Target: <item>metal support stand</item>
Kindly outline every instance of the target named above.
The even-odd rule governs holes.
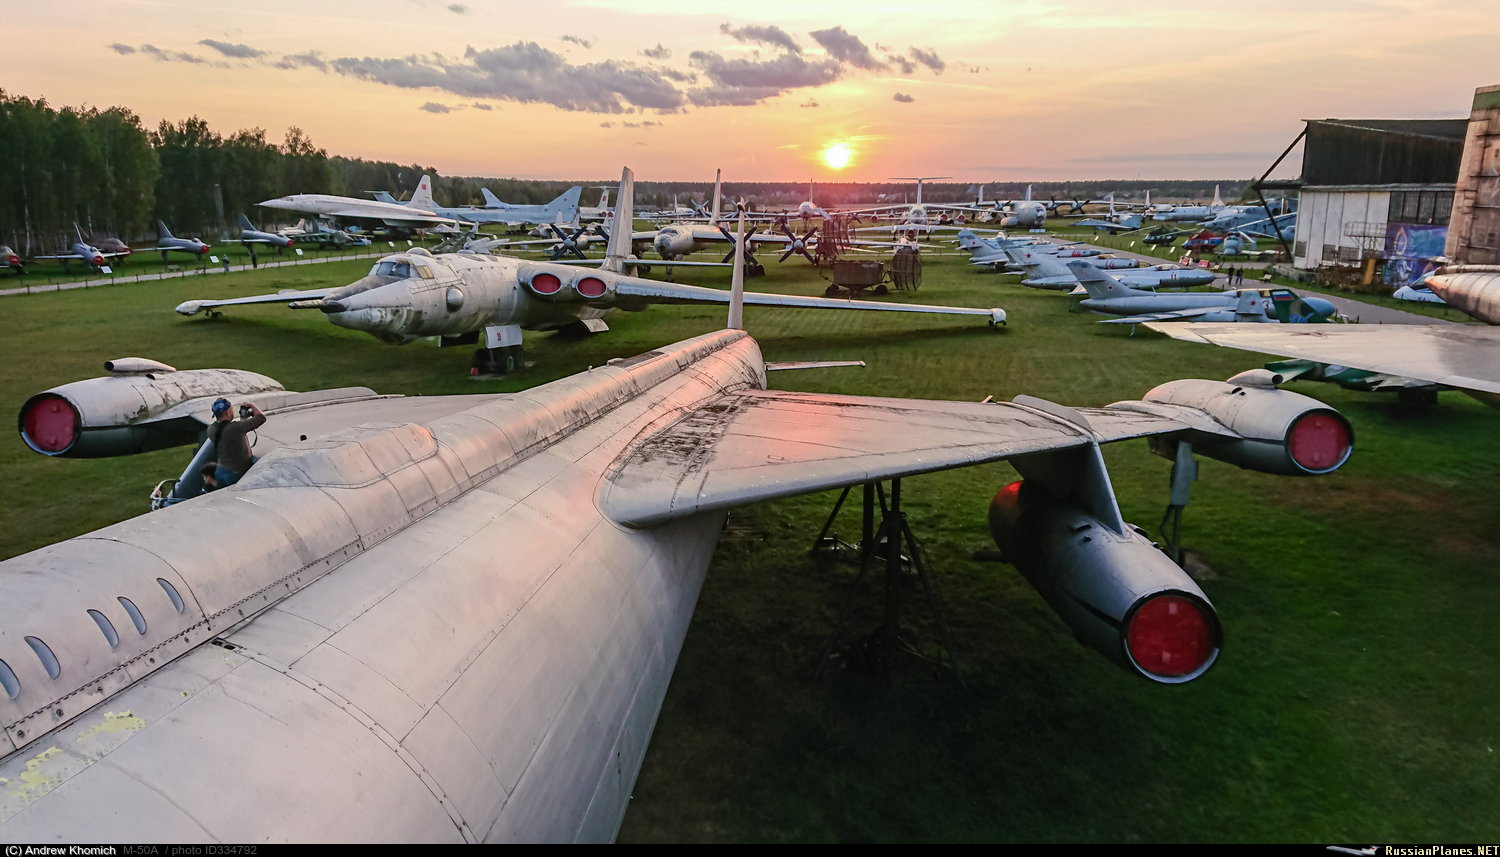
[[[1185,559],[1181,543],[1181,524],[1183,511],[1188,503],[1190,485],[1197,477],[1197,463],[1194,459],[1190,442],[1182,441],[1177,444],[1171,475],[1171,485],[1169,495],[1169,504],[1159,527],[1169,557],[1180,566]]]
[[[922,546],[910,527],[901,506],[901,479],[892,479],[888,496],[881,482],[862,484],[862,537],[858,545],[859,569],[838,623],[824,648],[815,673],[820,676],[834,655],[841,636],[850,623],[856,598],[866,579],[881,560],[884,566],[883,614],[881,625],[867,636],[841,647],[840,654],[847,659],[883,673],[892,670],[897,655],[904,654],[934,666],[950,668],[962,687],[966,685],[952,645],[945,614],[933,583]],[[939,633],[940,654],[935,660],[919,652],[901,635],[900,622],[903,562],[920,584]],[[844,488],[811,551],[815,554],[825,551],[857,548],[830,534],[834,521],[852,488]],[[877,498],[881,514],[877,527],[875,512]]]

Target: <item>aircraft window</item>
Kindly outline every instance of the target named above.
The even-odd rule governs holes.
[[[129,615],[138,633],[144,635],[147,630],[147,624],[141,612],[131,600],[123,596],[118,598],[118,600]]]
[[[119,637],[112,624],[102,612],[89,608],[88,613],[96,623],[105,637],[111,648],[117,647],[119,642]]]
[[[25,640],[32,649],[47,672],[50,678],[55,679],[60,675],[60,664],[54,654],[45,642],[34,636],[26,636]]]
[[[20,692],[20,687],[18,679],[10,667],[2,660],[0,660],[0,687],[4,688],[6,694],[9,698],[14,699],[18,697]]]
[[[370,274],[377,276],[395,277],[403,279],[411,277],[410,267],[408,263],[390,260],[384,260],[377,263]]]
[[[435,279],[435,274],[429,267],[423,266],[413,266],[417,274],[424,279]]]
[[[180,595],[170,582],[162,578],[156,580],[166,593],[177,613],[183,613],[185,609],[183,600]]]

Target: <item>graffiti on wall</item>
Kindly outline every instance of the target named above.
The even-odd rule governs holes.
[[[1448,229],[1447,225],[1420,225],[1388,222],[1384,247],[1386,284],[1395,287],[1416,284],[1442,264],[1434,260],[1443,257]]]

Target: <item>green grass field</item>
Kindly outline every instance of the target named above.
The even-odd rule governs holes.
[[[1499,414],[1455,393],[1429,411],[1406,411],[1387,398],[1316,385],[1293,386],[1341,409],[1356,429],[1356,454],[1338,474],[1310,479],[1273,478],[1204,459],[1183,532],[1223,621],[1227,643],[1218,664],[1199,682],[1167,688],[1131,676],[1081,647],[1013,568],[986,559],[988,499],[1015,474],[1000,464],[924,476],[903,482],[910,523],[924,542],[968,688],[912,659],[883,677],[834,667],[813,676],[845,604],[854,604],[853,631],[873,629],[880,601],[873,584],[851,593],[854,568],[806,555],[836,495],[761,504],[731,514],[619,838],[631,842],[1450,842],[1494,840],[1500,791],[1500,643],[1485,630],[1500,592]],[[722,309],[668,306],[611,317],[612,332],[584,340],[529,334],[530,368],[501,380],[469,380],[469,348],[393,347],[328,324],[320,314],[270,306],[235,309],[219,319],[181,318],[170,311],[179,301],[350,282],[369,268],[366,260],[1,298],[0,404],[14,414],[30,393],[98,373],[104,359],[138,354],[182,367],[228,366],[264,372],[294,390],[362,383],[384,392],[436,394],[515,390],[722,326]],[[775,373],[773,385],[802,390],[969,400],[1026,393],[1086,407],[1139,396],[1159,381],[1180,377],[1224,378],[1264,359],[1098,324],[1061,294],[1031,290],[951,256],[930,257],[922,290],[885,299],[1008,309],[1011,325],[995,330],[965,319],[749,308],[746,322],[770,360],[866,359],[869,368]],[[9,556],[140,513],[152,484],[181,470],[184,449],[115,460],[53,460],[34,455],[16,438],[0,447],[12,500],[0,508],[0,556]],[[1125,517],[1154,533],[1165,505],[1170,466],[1138,441],[1105,449]],[[796,259],[749,283],[753,289],[821,295],[824,280]],[[907,606],[908,636],[929,651],[938,639],[924,601],[914,594]],[[858,516],[847,510],[836,529],[857,538]],[[728,275],[716,271],[680,279],[722,286]]]

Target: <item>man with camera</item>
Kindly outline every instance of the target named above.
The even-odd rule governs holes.
[[[236,483],[257,459],[253,455],[248,434],[265,423],[266,417],[255,404],[246,402],[239,405],[239,419],[233,419],[233,406],[226,398],[219,398],[212,405],[214,420],[208,430],[208,437],[215,442],[217,461],[215,480],[220,488]]]

